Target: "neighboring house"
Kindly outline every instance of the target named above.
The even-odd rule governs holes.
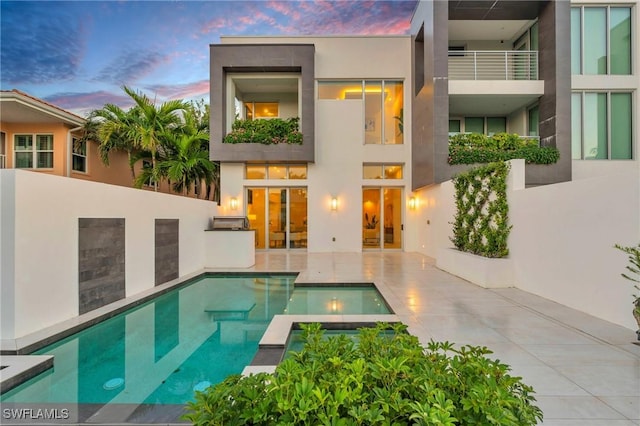
[[[96,143],[81,141],[83,127],[86,119],[15,89],[10,91],[0,91],[0,168],[26,169],[39,172],[125,186],[131,186],[132,179],[125,154],[115,153],[111,155],[109,167],[105,167],[98,156],[98,147]]]

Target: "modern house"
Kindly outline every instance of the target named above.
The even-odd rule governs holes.
[[[328,253],[359,252],[417,252],[441,262],[447,256],[455,207],[451,176],[468,166],[450,166],[447,161],[449,134],[515,132],[559,149],[560,159],[556,164],[514,166],[508,194],[510,224],[508,278],[506,284],[632,329],[628,286],[618,284],[626,259],[612,245],[636,245],[640,239],[640,151],[638,147],[638,98],[640,61],[637,46],[638,3],[541,1],[420,2],[415,10],[409,36],[227,37],[211,47],[211,159],[221,162],[221,204],[86,182],[97,174],[95,146],[80,149],[73,143],[83,119],[19,92],[1,92],[2,156],[8,169],[0,170],[0,273],[3,340],[14,340],[114,301],[101,296],[116,294],[118,299],[142,294],[169,277],[182,277],[211,266],[205,241],[212,216],[247,216],[256,236],[253,250]],[[110,258],[94,259],[79,241],[102,242]],[[265,127],[287,133],[265,138]],[[91,305],[83,302],[84,291],[91,292]],[[234,257],[239,248],[222,245]],[[260,143],[243,143],[249,136]],[[45,173],[25,172],[20,167]]]
[[[593,294],[601,294],[618,256],[611,247],[617,242],[634,245],[640,238],[640,171],[637,114],[640,63],[637,52],[637,24],[640,20],[638,3],[538,1],[419,1],[412,19],[410,36],[226,37],[211,46],[211,159],[221,162],[221,202],[234,214],[247,216],[256,232],[256,249],[318,252],[385,250],[417,251],[438,259],[449,242],[454,207],[450,178],[469,167],[448,164],[449,136],[458,133],[516,133],[535,141],[539,146],[556,148],[561,156],[554,165],[525,164],[519,189],[512,187],[510,198],[512,233],[510,238],[511,284],[590,313],[598,310]],[[250,120],[298,118],[303,144],[242,143],[234,131]],[[576,295],[565,283],[576,280],[583,283],[584,293]],[[626,288],[606,289],[607,297],[620,298]],[[612,321],[624,324],[627,313],[621,313]]]

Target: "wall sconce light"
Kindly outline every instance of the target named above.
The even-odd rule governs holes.
[[[338,207],[338,201],[337,197],[332,197],[331,200],[331,210],[333,211],[337,211]]]
[[[233,210],[237,210],[238,208],[238,200],[236,197],[232,197],[230,201],[230,209]]]
[[[409,202],[409,206],[410,210],[415,210],[417,207],[417,199],[414,197],[410,197]]]

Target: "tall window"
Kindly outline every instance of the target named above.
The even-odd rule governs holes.
[[[527,121],[528,125],[528,136],[539,136],[539,107],[540,106],[536,105],[528,109],[528,119]]]
[[[572,97],[572,159],[632,159],[632,119],[633,115],[631,92],[573,92]]]
[[[631,7],[597,7],[584,6],[571,8],[571,39],[572,55],[571,62],[572,74],[600,75],[604,74],[621,75],[628,75],[632,74],[631,25]]]
[[[53,168],[53,135],[15,135],[14,141],[15,163],[15,168]]]
[[[318,100],[353,100],[364,101],[364,122],[363,127],[365,144],[403,144],[404,122],[403,87],[403,81],[397,80],[346,80],[342,81],[318,81]]]
[[[87,173],[87,159],[86,154],[87,150],[86,141],[82,141],[73,137],[72,152],[72,171]]]

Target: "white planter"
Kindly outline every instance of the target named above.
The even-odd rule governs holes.
[[[514,287],[515,283],[513,263],[511,259],[507,258],[488,258],[463,252],[453,248],[438,249],[436,263],[438,268],[485,288],[499,288]]]

